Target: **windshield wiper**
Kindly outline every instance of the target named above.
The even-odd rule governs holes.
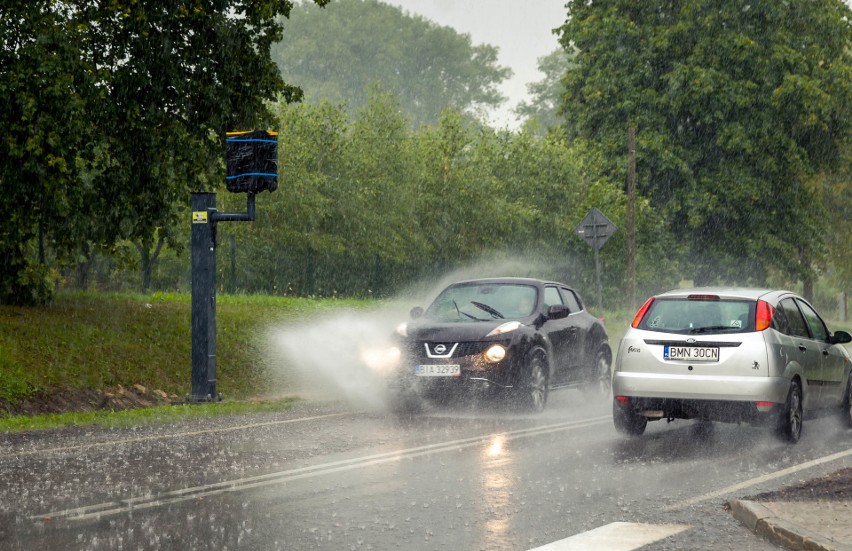
[[[499,311],[488,305],[475,301],[471,301],[471,305],[472,304],[481,309],[485,311],[491,315],[496,318],[503,319],[504,317]]]
[[[466,316],[471,319],[478,321],[483,321],[476,317],[460,310],[455,300],[453,298],[453,304],[460,318],[462,317],[462,315]]]
[[[732,330],[741,330],[742,328],[727,326],[720,326],[710,326],[694,328],[689,330],[689,334],[694,334],[705,333],[711,331]]]

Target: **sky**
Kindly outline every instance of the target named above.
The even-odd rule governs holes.
[[[557,36],[551,32],[565,21],[565,0],[383,0],[385,3],[397,6],[411,14],[420,15],[440,25],[451,27],[461,34],[469,34],[474,45],[489,44],[499,48],[498,64],[511,69],[515,75],[503,82],[501,91],[508,99],[501,108],[492,113],[489,122],[497,128],[517,129],[519,124],[511,110],[521,101],[528,100],[527,84],[542,80],[545,76],[537,70],[538,59],[559,48]]]

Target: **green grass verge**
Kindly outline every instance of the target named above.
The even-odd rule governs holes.
[[[30,416],[14,416],[0,419],[0,432],[19,432],[44,430],[80,426],[97,426],[114,428],[139,426],[170,423],[224,415],[285,411],[292,408],[298,399],[289,398],[281,400],[242,402],[226,402],[191,405],[187,404],[151,407],[119,411],[98,411]]]
[[[191,296],[184,294],[126,294],[60,293],[50,306],[34,308],[0,306],[0,400],[13,404],[41,394],[67,389],[107,390],[119,386],[130,387],[136,383],[182,397],[189,392],[191,368]],[[340,299],[308,299],[262,296],[218,295],[216,316],[217,330],[216,355],[217,383],[228,399],[240,399],[270,393],[268,360],[264,350],[266,332],[273,327],[340,309],[358,309],[376,305],[376,301]],[[275,391],[286,393],[287,389],[278,387]]]

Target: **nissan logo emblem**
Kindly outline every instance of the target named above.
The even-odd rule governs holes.
[[[445,345],[443,344],[437,344],[434,349],[435,353],[440,354],[441,354],[445,353],[447,349]]]

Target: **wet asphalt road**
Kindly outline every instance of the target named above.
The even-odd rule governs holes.
[[[434,408],[408,420],[376,411],[356,411],[341,402],[305,403],[286,413],[210,418],[205,421],[135,429],[78,429],[19,435],[0,435],[0,548],[5,549],[530,549],[615,522],[686,525],[682,532],[646,545],[643,549],[777,549],[741,526],[723,508],[728,499],[749,496],[852,465],[852,435],[833,418],[806,421],[801,443],[790,448],[763,429],[716,424],[707,435],[691,422],[651,423],[643,439],[623,439],[612,428],[609,403],[587,404],[575,390],[554,391],[548,409],[541,415],[526,415],[487,406]],[[829,454],[841,454],[831,461],[818,462]]]

